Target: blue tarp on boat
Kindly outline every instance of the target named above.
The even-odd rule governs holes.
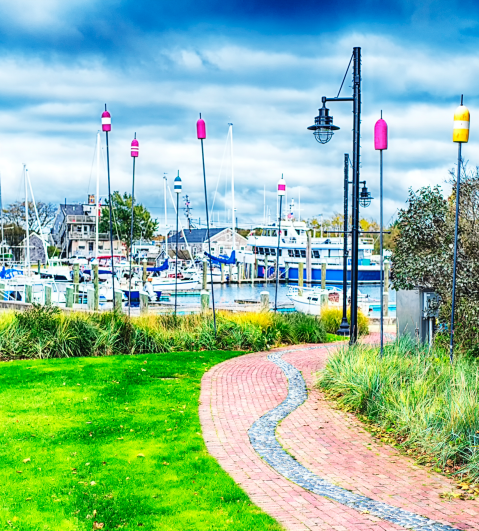
[[[15,276],[23,275],[23,271],[14,269],[13,268],[7,269],[6,269],[4,265],[2,269],[0,272],[0,279],[11,279],[17,277]]]
[[[153,267],[147,268],[147,271],[150,272],[159,272],[163,271],[168,270],[169,266],[168,261],[168,259],[166,259],[163,264],[159,267]]]
[[[232,264],[236,264],[235,251],[233,250],[230,257],[229,258],[225,255],[221,255],[218,257],[213,256],[206,252],[204,252],[205,256],[210,259],[213,263],[220,264],[226,264],[224,265]]]

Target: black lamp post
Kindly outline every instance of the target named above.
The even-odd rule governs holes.
[[[366,208],[370,205],[373,198],[371,194],[368,190],[366,185],[366,181],[360,181],[360,184],[364,185],[362,186],[359,198],[359,203],[361,207]]]
[[[307,128],[313,131],[317,141],[322,144],[329,142],[335,131],[340,129],[333,124],[333,118],[329,116],[329,111],[324,104],[328,101],[344,101],[353,102],[353,190],[352,213],[352,243],[351,248],[352,252],[351,273],[351,327],[350,344],[356,343],[358,335],[358,257],[359,235],[359,186],[360,164],[360,124],[361,102],[361,47],[354,47],[351,59],[353,63],[353,96],[348,98],[340,98],[341,87],[336,98],[322,97],[323,108],[319,109],[319,114],[315,119],[315,124]],[[349,69],[349,64],[343,82]]]
[[[342,336],[350,336],[350,329],[347,317],[347,289],[348,285],[347,272],[348,250],[348,202],[349,180],[349,154],[344,154],[344,206],[343,241],[343,314],[340,326],[336,334]]]

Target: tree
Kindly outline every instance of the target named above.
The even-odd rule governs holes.
[[[40,222],[40,228],[38,227],[38,223],[33,202],[29,201],[28,204],[28,211],[29,221],[28,225],[30,231],[38,231],[48,227],[54,219],[57,211],[57,206],[52,203],[47,203],[40,201],[36,202],[36,205]],[[25,229],[25,201],[16,201],[3,210],[3,214],[5,222]]]
[[[438,293],[442,298],[440,317],[442,322],[449,323],[450,319],[452,288],[453,254],[455,219],[456,185],[454,180],[451,196],[445,198],[440,187],[424,187],[417,192],[409,191],[408,207],[398,212],[398,234],[395,240],[396,244],[392,259],[392,277],[395,287],[401,289],[428,288]],[[461,180],[460,213],[458,232],[458,249],[456,279],[456,308],[457,312],[455,334],[456,340],[466,348],[478,347],[479,343],[479,254],[479,169],[473,171],[464,171]]]
[[[132,196],[125,192],[122,196],[117,190],[112,195],[113,216],[112,216],[114,236],[125,243],[129,250],[131,246],[130,237]],[[141,204],[135,203],[134,212],[133,240],[143,239],[147,240],[151,240],[158,227],[158,222],[152,219],[150,212]],[[107,201],[101,212],[101,220],[99,224],[99,231],[109,233],[109,205]]]

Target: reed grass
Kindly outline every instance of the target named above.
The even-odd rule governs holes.
[[[283,345],[303,343],[320,343],[337,339],[328,335],[321,319],[301,314],[245,313],[237,314],[225,312],[217,312],[217,335],[215,339],[212,316],[191,315],[177,316],[171,314],[129,318],[123,314],[113,313],[63,313],[58,308],[35,306],[28,311],[0,314],[0,357],[4,359],[35,358],[40,359],[88,356],[105,356],[119,354],[134,354],[209,350],[246,351],[260,351]]]
[[[342,309],[338,308],[329,308],[322,310],[321,319],[327,333],[335,334],[338,330],[342,320]],[[358,310],[358,331],[359,335],[366,335],[369,331],[369,324],[368,317]],[[350,322],[350,307],[347,311],[347,318],[349,324]]]
[[[472,357],[458,356],[454,365],[450,364],[446,350],[440,348],[428,349],[407,340],[401,340],[385,347],[384,354],[381,358],[377,348],[363,345],[342,349],[329,359],[325,368],[319,375],[318,385],[332,395],[343,408],[362,414],[368,421],[379,425],[383,432],[392,433],[402,448],[412,450],[423,464],[429,464],[437,469],[462,476],[466,474],[473,483],[479,481],[479,362]]]

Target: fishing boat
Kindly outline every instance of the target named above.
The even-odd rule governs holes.
[[[275,260],[279,258],[279,267],[281,276],[289,281],[297,281],[299,274],[299,262],[306,266],[307,252],[307,231],[311,230],[304,221],[282,220],[280,234],[279,257],[277,257],[278,237],[278,225],[274,223],[262,225],[248,236],[248,245],[251,250],[245,251],[245,263],[257,263],[256,277],[264,278],[266,267],[268,276]],[[317,234],[320,230],[314,230],[311,240],[311,263],[312,283],[321,282],[322,262],[326,263],[326,282],[340,284],[343,280],[343,249],[344,241],[342,237],[325,237]],[[374,243],[372,238],[359,237],[358,255],[359,283],[376,283],[380,281],[380,270],[379,265],[372,262]],[[351,274],[351,259],[348,259],[348,281]]]

